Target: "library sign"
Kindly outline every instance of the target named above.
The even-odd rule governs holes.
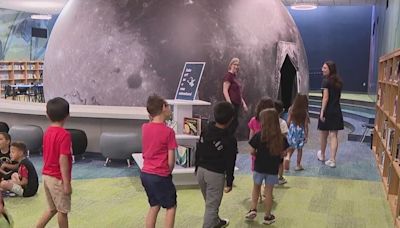
[[[195,100],[198,89],[203,72],[205,66],[205,62],[186,62],[183,69],[178,87],[176,92],[175,99],[188,100]]]

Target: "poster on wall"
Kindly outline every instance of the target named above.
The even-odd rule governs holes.
[[[186,62],[184,66],[178,86],[175,97],[175,99],[186,100],[195,100],[198,89],[205,65],[205,62]]]

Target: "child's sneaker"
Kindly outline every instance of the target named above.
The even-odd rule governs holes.
[[[301,171],[305,169],[300,165],[298,166],[296,166],[295,171]]]
[[[248,213],[246,214],[245,218],[248,220],[254,220],[256,218],[257,214],[257,210],[255,209],[250,209]]]
[[[269,225],[275,222],[275,216],[272,214],[268,215],[270,216],[265,215],[264,218],[263,224]]]
[[[214,227],[216,228],[220,228],[227,227],[229,224],[229,220],[227,219],[220,219],[219,223]]]
[[[317,156],[318,161],[324,162],[324,159],[323,159],[321,150],[318,150],[317,155]]]
[[[336,165],[335,161],[329,160],[328,159],[325,163],[325,165],[330,166],[328,167],[335,168],[336,166]]]
[[[280,178],[279,176],[278,183],[279,185],[283,185],[287,183],[287,181],[282,175]]]

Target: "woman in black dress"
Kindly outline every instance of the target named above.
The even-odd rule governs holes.
[[[320,130],[321,149],[317,154],[318,160],[326,162],[324,163],[332,168],[336,167],[336,155],[338,147],[338,130],[343,130],[344,128],[343,117],[340,105],[341,92],[343,85],[341,78],[337,75],[336,64],[332,61],[326,61],[322,67],[322,72],[324,77],[322,83],[322,102],[320,115],[318,123],[318,130]],[[327,139],[330,135],[330,160],[325,161],[325,152],[327,144]]]

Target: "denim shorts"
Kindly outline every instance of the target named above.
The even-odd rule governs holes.
[[[264,182],[265,184],[269,185],[273,185],[278,184],[278,175],[272,175],[264,173],[259,173],[255,171],[253,173],[253,180],[255,184],[260,185]]]
[[[142,172],[140,177],[143,186],[145,190],[148,197],[148,201],[151,207],[156,206],[160,206],[164,208],[170,208],[175,207],[177,203],[176,198],[177,200],[176,190],[175,186],[172,181],[172,175],[166,177],[153,174],[150,174]]]

